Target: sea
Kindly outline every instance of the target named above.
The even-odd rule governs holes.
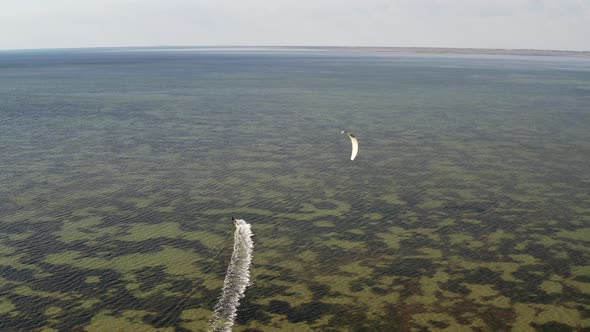
[[[235,331],[590,331],[590,56],[464,55],[312,48],[109,48],[0,51],[0,331],[204,331],[213,329],[211,322],[228,273],[238,268],[246,291],[235,296],[236,317],[229,317]],[[248,223],[248,256],[240,268],[231,264],[238,235],[232,217]],[[350,161],[351,142],[342,129],[355,135],[359,143],[358,157]]]

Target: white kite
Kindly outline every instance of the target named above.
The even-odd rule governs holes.
[[[354,160],[356,157],[358,153],[358,142],[357,138],[354,135],[350,133],[345,130],[341,131],[341,134],[347,134],[351,141],[352,146],[351,159],[352,160]]]

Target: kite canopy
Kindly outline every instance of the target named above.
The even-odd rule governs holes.
[[[348,132],[345,130],[341,131],[341,135],[342,134],[346,133],[350,139],[351,140],[352,148],[351,156],[351,160],[354,160],[356,157],[358,153],[358,141],[356,137],[352,134]]]

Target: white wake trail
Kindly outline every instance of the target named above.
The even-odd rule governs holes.
[[[223,293],[215,307],[213,315],[210,321],[209,332],[230,332],[234,323],[236,317],[240,299],[243,297],[246,289],[250,284],[250,268],[252,257],[253,245],[251,225],[241,219],[235,219],[236,229],[234,235],[234,245],[232,257],[226,273],[223,289]]]

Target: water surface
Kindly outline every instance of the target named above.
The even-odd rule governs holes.
[[[569,57],[474,56],[350,53],[327,51],[193,49],[189,50],[96,50],[77,50],[0,52],[0,330],[104,331],[116,327],[124,330],[197,331],[205,330],[221,291],[233,248],[231,215],[248,220],[256,237],[251,281],[239,308],[235,331],[297,330],[312,331],[561,330],[590,329],[590,59]],[[339,131],[346,128],[360,139],[360,154],[350,162],[350,143]]]

